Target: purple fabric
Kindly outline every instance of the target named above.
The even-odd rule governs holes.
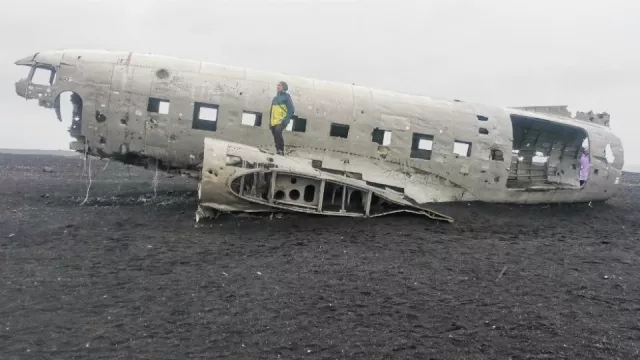
[[[580,169],[579,180],[583,180],[585,181],[588,179],[589,171],[590,164],[588,155],[583,153],[580,160],[581,167]]]

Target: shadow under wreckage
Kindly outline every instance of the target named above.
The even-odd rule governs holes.
[[[249,146],[213,139],[206,137],[202,177],[198,193],[199,203],[196,215],[196,223],[205,218],[214,218],[221,212],[274,212],[281,211],[336,216],[359,217],[366,218],[405,212],[422,215],[433,219],[452,223],[453,219],[445,215],[421,207],[403,194],[391,188],[381,188],[369,185],[365,181],[331,173],[314,168],[312,160],[296,157],[274,155]]]

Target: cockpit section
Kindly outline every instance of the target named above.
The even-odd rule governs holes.
[[[54,106],[55,94],[52,88],[56,83],[57,77],[57,69],[59,65],[62,54],[55,52],[50,53],[37,53],[32,56],[23,58],[15,62],[15,64],[26,68],[26,76],[15,83],[16,94],[27,99],[38,99],[40,106],[50,108]]]
[[[69,125],[69,133],[74,137],[78,139],[81,135],[81,129],[83,105],[83,101],[78,93],[71,91],[63,91],[57,84],[59,67],[61,63],[63,52],[55,51],[51,52],[34,53],[34,55],[25,57],[15,62],[15,64],[25,69],[25,76],[15,83],[16,94],[28,100],[31,99],[37,99],[40,106],[54,109],[58,120]]]
[[[15,83],[16,91],[18,95],[27,99],[38,99],[41,106],[49,108],[53,106],[52,96],[53,96],[51,87],[55,84],[56,78],[56,69],[51,66],[44,64],[34,64],[29,69],[26,77],[21,79]]]

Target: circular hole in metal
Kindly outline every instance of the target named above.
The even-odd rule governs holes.
[[[275,192],[274,197],[277,200],[281,200],[285,197],[285,193],[281,190],[279,190]]]
[[[295,201],[296,200],[298,200],[300,196],[300,192],[298,190],[294,189],[289,192],[289,198]]]
[[[169,77],[169,72],[165,69],[160,69],[156,71],[156,76],[161,79],[165,79]]]
[[[208,172],[210,175],[213,175],[213,170],[209,169]]]
[[[293,176],[290,180],[291,184],[295,184],[297,183],[297,179],[294,177]]]

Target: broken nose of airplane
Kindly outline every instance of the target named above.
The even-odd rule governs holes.
[[[26,97],[29,80],[28,78],[30,73],[30,68],[26,75],[15,83],[15,89],[18,96],[22,97]],[[22,66],[27,66],[31,67],[35,63],[34,59],[37,54],[27,56],[14,62],[15,65]]]
[[[26,96],[26,92],[27,86],[26,81],[22,80],[15,82],[15,86],[16,94],[21,97],[25,97]]]
[[[26,75],[15,83],[16,94],[27,99],[39,99],[42,106],[48,107],[52,106],[53,99],[49,98],[52,96],[51,86],[53,86],[56,79],[57,69],[61,61],[62,52],[39,52],[15,61],[14,64],[25,68]]]
[[[29,82],[27,78],[23,78],[15,82],[15,86],[16,94],[21,97],[26,97],[27,93],[28,85],[29,87],[28,82]]]

